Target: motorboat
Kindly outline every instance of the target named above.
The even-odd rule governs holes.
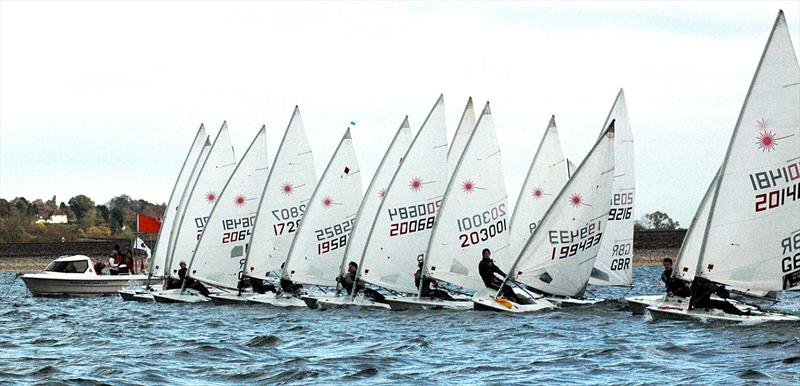
[[[53,261],[40,273],[25,274],[21,278],[33,296],[47,296],[51,297],[103,295],[114,294],[123,288],[142,283],[147,280],[147,275],[134,275],[128,274],[114,275],[98,274],[94,271],[92,259],[83,255],[73,255],[69,256],[61,256]]]

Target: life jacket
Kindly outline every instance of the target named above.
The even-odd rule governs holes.
[[[114,258],[115,263],[116,265],[120,265],[123,261],[123,258],[121,254],[116,254]]]

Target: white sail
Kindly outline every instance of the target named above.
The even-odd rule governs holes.
[[[515,275],[517,280],[531,286],[544,293],[559,296],[576,296],[581,294],[587,284],[606,227],[614,172],[614,120],[601,137],[556,198],[541,220],[539,225],[527,242],[509,275]]]
[[[532,161],[520,191],[510,222],[510,255],[514,258],[520,253],[544,214],[551,205],[569,178],[569,164],[564,157],[554,116],[552,116]],[[511,266],[498,266],[504,270]]]
[[[267,152],[266,127],[262,126],[225,185],[214,205],[189,265],[190,277],[218,287],[237,288],[242,272],[260,197],[269,171]]]
[[[209,153],[188,196],[185,209],[181,217],[171,257],[170,273],[171,277],[177,278],[177,271],[181,261],[189,262],[204,228],[216,200],[236,165],[236,161],[233,149],[231,145],[227,124],[224,122],[212,145]]]
[[[719,170],[715,175],[707,189],[697,209],[681,245],[677,258],[674,263],[674,265],[672,277],[691,282],[694,278],[698,265],[702,243],[706,229],[709,211],[710,212],[712,197],[718,181]]]
[[[697,275],[706,279],[750,292],[776,291],[800,288],[800,167],[800,71],[784,15],[780,11],[770,35],[732,135],[721,169],[710,212]]]
[[[392,178],[399,166],[412,140],[412,133],[406,116],[393,138],[391,143],[374,174],[369,186],[363,197],[350,238],[345,250],[345,257],[342,261],[341,273],[345,272],[350,261],[356,262],[361,267],[365,249],[370,230],[374,223],[381,202]]]
[[[295,107],[273,163],[265,186],[259,200],[256,219],[252,232],[250,247],[247,252],[246,275],[258,278],[266,278],[269,273],[279,268],[286,259],[292,242],[317,182],[316,173],[312,152],[301,119],[299,108]]]
[[[210,153],[212,147],[209,139],[207,138],[205,143],[201,150],[197,160],[191,171],[187,184],[178,203],[176,215],[173,224],[173,229],[169,236],[167,246],[167,252],[166,261],[163,268],[163,276],[166,278],[171,277],[174,272],[170,269],[173,265],[173,252],[181,224],[183,220],[183,216],[192,190],[200,175],[200,173]]]
[[[392,290],[409,293],[418,293],[412,276],[418,267],[418,260],[424,257],[436,214],[446,187],[447,143],[443,96],[440,96],[413,140],[390,184],[380,207],[365,248],[362,276],[365,281]]]
[[[485,287],[479,275],[477,268],[482,256],[481,251],[485,248],[492,250],[492,256],[500,267],[510,267],[512,258],[509,252],[508,212],[507,195],[500,150],[488,101],[472,133],[450,180],[435,222],[425,261],[426,276],[477,291]]]
[[[335,286],[340,267],[352,228],[356,221],[356,215],[362,199],[361,176],[349,127],[332,157],[312,195],[304,216],[290,249],[284,269],[284,277],[297,283],[325,286]]]
[[[167,257],[167,252],[170,235],[175,228],[174,223],[179,210],[179,204],[188,184],[195,164],[197,163],[203,148],[208,141],[208,136],[203,125],[201,124],[191,145],[178,174],[164,212],[161,218],[161,227],[157,237],[157,241],[150,264],[149,271],[149,275],[157,274],[160,275],[164,270]]]
[[[615,164],[615,174],[613,184],[613,191],[607,226],[589,283],[595,285],[632,286],[633,260],[633,231],[635,220],[634,211],[635,207],[634,142],[623,91],[621,88],[603,127],[606,128],[610,121],[615,121],[615,146],[614,150]]]
[[[472,98],[469,97],[466,105],[461,117],[452,141],[448,149],[447,158],[447,178],[451,177],[471,135],[472,131],[474,130],[476,122]]]

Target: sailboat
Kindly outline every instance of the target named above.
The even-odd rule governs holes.
[[[282,279],[295,285],[315,286],[324,293],[324,288],[336,287],[342,259],[361,203],[362,195],[361,177],[349,127],[342,138],[315,189],[297,233],[292,243],[284,266]]]
[[[245,259],[245,253],[248,249],[260,194],[263,189],[269,169],[267,155],[266,127],[262,126],[225,184],[215,202],[188,265],[188,277],[192,279],[214,287],[235,292],[213,294],[209,296],[215,303],[246,302],[246,297],[240,295],[239,291]]]
[[[194,252],[198,239],[201,235],[206,224],[207,219],[219,194],[236,166],[236,160],[230,140],[227,124],[225,121],[214,141],[191,189],[186,198],[185,208],[178,220],[178,225],[172,248],[168,253],[169,264],[170,270],[165,280],[179,279],[178,274],[179,263],[190,260]],[[209,299],[193,290],[183,291],[179,288],[161,290],[153,294],[154,300],[158,302],[169,303],[178,301],[191,302],[209,301]]]
[[[440,283],[448,283],[470,291],[477,291],[485,287],[477,271],[483,248],[489,248],[500,264],[510,264],[507,213],[507,195],[500,150],[496,136],[488,101],[473,129],[450,179],[437,215],[421,269],[421,276]],[[389,300],[390,307],[397,310],[414,309],[440,309],[465,310],[473,307],[468,296],[449,300],[424,296],[421,289],[416,297],[393,298]]]
[[[475,308],[517,313],[541,311],[554,308],[553,304],[541,296],[558,299],[573,298],[581,296],[585,289],[606,228],[614,171],[614,122],[613,120],[571,178],[558,194],[518,256],[498,290],[487,288],[475,293],[473,300]],[[530,304],[518,304],[500,296],[502,287],[518,284],[516,290],[528,293]]]
[[[443,96],[440,95],[405,154],[402,161],[389,184],[369,233],[363,256],[363,263],[356,274],[366,282],[394,293],[416,296],[418,292],[413,275],[425,255],[436,215],[446,188],[447,160],[447,142]]]
[[[729,299],[727,295],[731,292],[757,297],[776,292],[800,289],[800,137],[800,70],[784,14],[780,11],[775,21],[732,134],[723,162],[696,215],[684,241],[670,284],[672,292],[657,304],[646,308],[653,319],[681,319],[749,323],[800,321],[797,316],[765,311],[743,302]],[[722,299],[709,298],[714,293]],[[687,292],[689,296],[680,296],[679,292]],[[691,288],[685,288],[690,280]]]
[[[340,269],[339,277],[347,273],[349,262],[356,262],[359,268],[363,265],[364,251],[369,234],[378,212],[379,207],[392,177],[400,165],[412,139],[412,132],[406,116],[394,136],[377,169],[362,199],[351,234],[350,239],[346,246]],[[301,297],[310,308],[316,308],[327,309],[348,306],[388,308],[387,304],[373,301],[355,292],[349,295],[339,290],[337,296],[325,296],[321,297],[307,296]],[[361,280],[356,272],[355,281]]]
[[[249,248],[246,252],[243,276],[252,281],[279,280],[283,275],[280,269],[286,259],[317,182],[316,171],[312,152],[304,128],[299,108],[296,105],[283,136],[259,200]],[[248,302],[284,307],[306,307],[302,301],[292,296],[269,292],[262,294],[254,294],[248,297]]]
[[[122,289],[118,293],[123,300],[137,300],[136,295],[141,295],[150,292],[152,279],[161,280],[166,274],[165,268],[167,257],[167,246],[171,235],[175,228],[175,219],[183,209],[179,205],[187,189],[195,166],[199,161],[204,146],[211,146],[203,124],[201,124],[182,164],[166,206],[161,221],[162,226],[159,231],[155,248],[151,261],[149,261],[148,278],[144,286]],[[152,301],[152,297],[142,297],[138,300]]]
[[[615,145],[614,149],[615,165],[615,173],[613,185],[613,192],[606,231],[589,281],[590,285],[632,287],[634,226],[635,221],[634,208],[635,177],[634,172],[634,143],[625,101],[624,91],[620,89],[613,105],[603,126],[605,128],[611,120],[615,121]]]
[[[522,250],[526,242],[537,227],[541,219],[569,178],[570,168],[570,162],[564,157],[555,120],[555,116],[551,116],[550,120],[540,142],[520,191],[509,225],[510,251],[509,255],[513,260]],[[502,269],[510,269],[511,260],[507,265],[498,265]]]
[[[475,127],[476,121],[472,98],[473,97],[469,97],[466,105],[459,121],[457,128],[447,152],[447,175],[449,179],[452,176],[461,157],[466,147],[472,132]]]

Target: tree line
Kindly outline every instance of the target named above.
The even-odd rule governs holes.
[[[84,195],[77,195],[64,202],[57,203],[56,195],[46,201],[39,199],[30,201],[22,196],[9,200],[0,198],[0,243],[30,242],[74,241],[115,238],[131,238],[135,230],[137,212],[153,217],[160,218],[165,210],[165,204],[154,204],[142,199],[134,199],[124,194],[113,198],[104,204],[98,205],[90,198]],[[49,220],[54,215],[66,215],[68,223],[64,224],[46,223],[38,220]]]

